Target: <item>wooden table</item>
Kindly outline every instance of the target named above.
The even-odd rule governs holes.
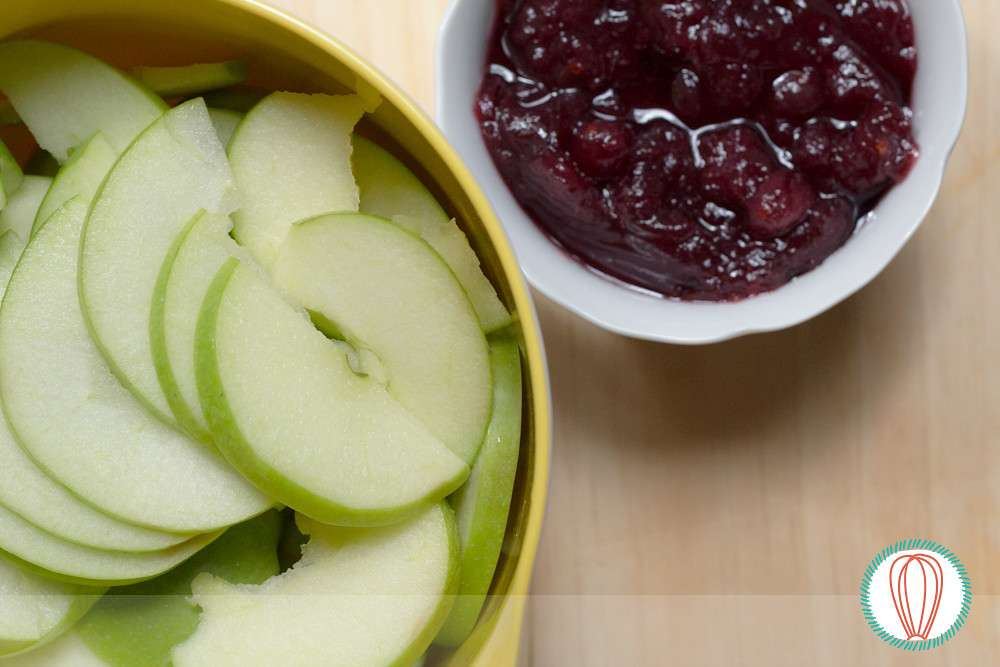
[[[549,504],[525,631],[525,664],[540,667],[683,665],[1000,665],[1000,345],[1000,39],[1000,4],[995,0],[963,0],[970,40],[971,94],[966,124],[937,203],[917,235],[881,276],[857,295],[825,314],[790,330],[701,347],[683,347],[630,340],[591,325],[535,294],[549,359],[554,408],[554,449]],[[929,539],[949,547],[969,569],[974,597],[966,627],[943,646],[917,655],[886,645],[868,629],[860,611],[859,588],[863,571],[879,551],[900,539]],[[433,113],[433,45],[447,0],[271,0],[351,45]]]

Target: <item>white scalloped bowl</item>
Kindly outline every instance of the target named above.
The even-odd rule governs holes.
[[[593,272],[553,243],[522,210],[497,172],[482,140],[472,106],[480,83],[495,3],[484,0],[452,0],[438,36],[436,56],[436,104],[438,124],[484,189],[506,232],[527,280],[541,293],[571,311],[608,330],[643,339],[686,344],[709,343],[751,333],[783,329],[812,318],[850,296],[878,275],[912,236],[928,212],[938,192],[948,157],[959,135],[965,113],[968,84],[968,63],[965,27],[958,0],[910,0],[918,52],[918,68],[913,90],[914,132],[921,154],[906,179],[887,193],[873,211],[872,218],[820,266],[773,291],[735,302],[688,302],[655,296],[624,286]]]

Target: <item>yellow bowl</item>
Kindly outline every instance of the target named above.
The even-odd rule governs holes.
[[[248,84],[264,88],[314,92],[376,92],[383,100],[377,111],[364,122],[363,131],[390,150],[416,171],[462,226],[505,305],[516,315],[525,374],[524,419],[521,451],[504,548],[487,603],[471,638],[455,651],[434,653],[432,663],[458,666],[515,665],[525,605],[541,527],[548,477],[550,438],[550,404],[542,345],[531,299],[506,238],[485,197],[457,155],[425,114],[400,90],[349,49],[326,34],[263,3],[252,0],[27,0],[6,2],[0,14],[0,37],[29,36],[67,44],[102,58],[126,70],[137,65],[168,65],[239,58],[246,59],[250,73]]]

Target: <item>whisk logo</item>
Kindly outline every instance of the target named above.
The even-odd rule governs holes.
[[[970,581],[963,565],[951,552],[937,544],[927,541],[910,540],[898,543],[882,551],[870,564],[863,577],[861,589],[862,609],[870,627],[886,642],[906,650],[923,650],[935,647],[950,639],[962,626],[969,612],[971,601]]]

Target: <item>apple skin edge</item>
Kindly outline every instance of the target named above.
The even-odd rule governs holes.
[[[450,552],[447,579],[441,599],[431,618],[424,627],[407,652],[400,656],[390,667],[414,667],[425,661],[426,651],[445,623],[458,598],[461,580],[461,542],[453,511],[447,502],[441,502],[442,511],[448,516],[448,527],[452,548]]]
[[[493,411],[482,448],[465,485],[450,496],[449,501],[455,510],[462,547],[462,580],[457,601],[434,643],[444,647],[457,647],[470,636],[485,602],[501,552],[507,523],[519,452],[522,405],[522,376],[520,352],[515,339],[507,329],[489,336],[491,366],[494,379]]]
[[[159,272],[154,290],[150,313],[150,344],[156,373],[167,402],[180,426],[195,439],[211,447],[215,446],[211,435],[196,418],[194,413],[183,398],[169,358],[165,327],[165,309],[168,279],[176,257],[190,231],[206,212],[201,209],[183,228],[169,249]]]

